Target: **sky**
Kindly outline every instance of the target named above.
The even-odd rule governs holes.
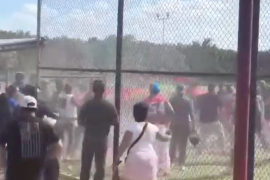
[[[181,43],[186,44],[195,41],[202,41],[206,38],[211,38],[219,47],[233,49],[237,49],[238,15],[239,8],[237,0],[125,0],[124,27],[124,34],[131,34],[137,39],[158,43],[162,43],[163,35],[163,21],[157,18],[158,13],[160,18],[166,17],[169,12],[169,18],[164,21],[164,41],[167,43]],[[43,0],[41,14],[41,35],[50,37],[63,36],[85,39],[96,37],[103,39],[112,34],[116,35],[117,19],[117,0]],[[0,29],[13,31],[20,30],[29,31],[36,35],[37,3],[35,0],[10,0],[1,2],[0,11]],[[270,14],[270,2],[262,1],[261,8],[260,41],[259,45],[260,49],[270,49],[270,35],[269,26]]]

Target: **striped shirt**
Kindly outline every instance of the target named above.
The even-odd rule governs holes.
[[[30,122],[24,122],[20,119],[15,120],[10,122],[5,130],[0,135],[0,144],[3,148],[7,145],[8,158],[7,159],[7,170],[6,179],[9,180],[27,179],[28,180],[37,180],[41,175],[45,163],[48,147],[52,144],[57,143],[59,140],[58,136],[54,132],[52,127],[44,123],[37,118],[34,118],[38,120],[34,123],[35,129],[30,131]]]

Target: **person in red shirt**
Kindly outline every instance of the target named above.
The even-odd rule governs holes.
[[[209,85],[208,86],[208,92],[205,94],[199,96],[196,103],[199,117],[200,132],[201,138],[202,136],[202,141],[199,148],[200,152],[206,150],[207,144],[207,139],[208,139],[210,135],[215,135],[218,139],[219,146],[223,152],[224,148],[224,130],[222,125],[220,121],[220,113],[222,109],[222,103],[219,96],[217,94],[215,85],[211,84]]]
[[[150,93],[149,97],[145,99],[145,103],[149,106],[148,115],[148,121],[156,125],[161,133],[167,133],[171,118],[174,113],[174,111],[170,103],[160,92],[161,91],[159,83],[155,83],[150,85]],[[157,141],[155,144],[155,149],[157,154],[159,158],[159,174],[162,175],[166,175],[169,173],[170,169],[169,142],[161,142]]]

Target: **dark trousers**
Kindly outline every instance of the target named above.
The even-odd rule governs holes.
[[[190,133],[190,129],[188,123],[187,124],[179,125],[173,125],[171,129],[172,133],[172,136],[170,146],[170,156],[171,162],[174,162],[176,158],[176,154],[178,150],[179,159],[178,162],[179,165],[184,165],[186,157],[186,150],[188,142],[188,138]]]
[[[58,180],[59,178],[60,168],[59,164],[58,159],[55,158],[55,159],[48,160],[46,163],[44,172],[44,176],[43,180]]]
[[[104,180],[105,176],[105,172],[106,156],[107,152],[108,140],[107,138],[103,139],[100,139],[92,137],[88,137],[85,135],[83,142],[82,152],[82,156],[81,163],[82,161],[81,167],[80,180],[89,180],[93,158],[95,159],[95,161],[96,171],[93,179],[96,180]]]

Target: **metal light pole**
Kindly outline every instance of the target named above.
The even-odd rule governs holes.
[[[42,0],[37,0],[37,30],[36,28],[37,33],[36,37],[37,41],[37,49],[36,53],[37,51],[36,64],[36,83],[38,86],[39,81],[40,69],[39,65],[40,67],[41,53],[41,49],[40,45],[41,41],[41,10]]]
[[[168,12],[167,11],[166,16],[161,16],[158,12],[156,15],[158,20],[162,21],[162,42],[164,45],[165,39],[165,21],[170,19],[170,13]]]

